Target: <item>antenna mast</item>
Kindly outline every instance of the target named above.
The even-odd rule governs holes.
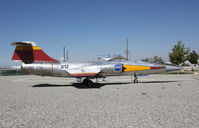
[[[68,49],[66,55],[67,55],[66,60],[68,63]]]
[[[126,44],[126,56],[127,62],[129,60],[128,56],[129,52],[128,47],[128,38],[125,40],[127,41]]]
[[[63,48],[63,59],[64,63],[66,60],[65,53],[66,55],[65,50],[65,45]]]

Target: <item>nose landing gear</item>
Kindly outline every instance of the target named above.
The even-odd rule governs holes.
[[[136,75],[134,75],[134,83],[138,83],[138,80]]]

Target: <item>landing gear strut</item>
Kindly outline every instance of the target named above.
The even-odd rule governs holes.
[[[138,80],[136,75],[134,75],[134,83],[138,83]]]
[[[83,84],[87,86],[88,87],[93,87],[94,84],[90,79],[86,78],[83,80]]]

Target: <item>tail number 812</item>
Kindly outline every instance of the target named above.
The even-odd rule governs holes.
[[[61,69],[66,69],[70,66],[67,65],[61,65]]]

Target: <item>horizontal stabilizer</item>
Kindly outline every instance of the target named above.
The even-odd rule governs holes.
[[[23,41],[19,42],[14,42],[10,45],[17,46],[38,46],[34,43],[36,42],[30,41]]]

